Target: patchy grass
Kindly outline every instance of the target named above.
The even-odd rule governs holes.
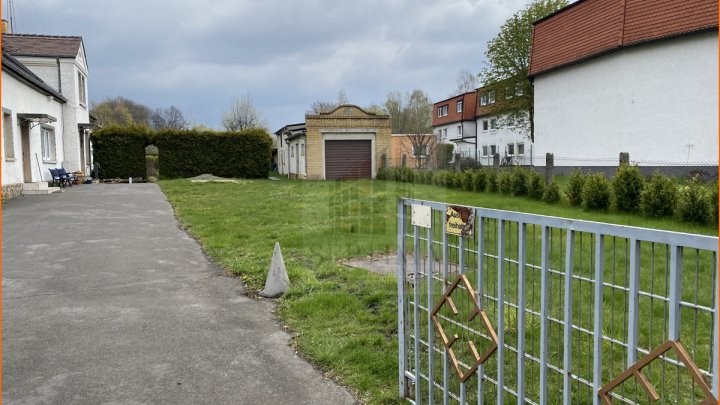
[[[614,211],[600,212],[571,207],[565,202],[555,205],[493,193],[473,193],[427,185],[416,185],[384,181],[325,182],[283,180],[279,181],[255,180],[238,183],[193,183],[183,180],[159,182],[181,222],[202,244],[206,251],[218,264],[241,277],[253,290],[262,288],[274,243],[280,241],[291,282],[291,291],[280,301],[279,312],[281,318],[295,333],[294,342],[303,355],[356,392],[361,400],[368,403],[397,403],[397,369],[396,280],[394,276],[382,276],[339,265],[337,260],[395,251],[397,242],[396,227],[397,200],[400,196],[501,209],[702,234],[717,235],[714,227],[682,223],[672,219],[657,220]]]

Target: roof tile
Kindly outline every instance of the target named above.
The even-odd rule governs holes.
[[[50,57],[75,58],[78,54],[82,45],[82,38],[77,36],[54,36],[30,34],[2,34],[2,43],[3,51],[9,53],[14,56],[33,56]]]

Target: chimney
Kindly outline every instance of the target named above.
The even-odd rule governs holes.
[[[2,19],[2,33],[10,33],[10,28],[8,20]]]

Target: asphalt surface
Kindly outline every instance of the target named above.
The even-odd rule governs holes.
[[[295,354],[288,344],[290,336],[279,327],[273,312],[274,304],[247,298],[241,283],[225,274],[205,258],[198,244],[178,227],[171,208],[155,184],[79,185],[60,194],[24,197],[9,201],[3,208],[2,311],[2,398],[4,404],[347,404],[356,402],[346,390],[323,378],[322,374]]]

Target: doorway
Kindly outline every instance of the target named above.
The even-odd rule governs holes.
[[[31,163],[30,144],[30,129],[28,123],[22,123],[20,127],[22,150],[22,156],[23,178],[25,183],[31,183],[32,181]]]

